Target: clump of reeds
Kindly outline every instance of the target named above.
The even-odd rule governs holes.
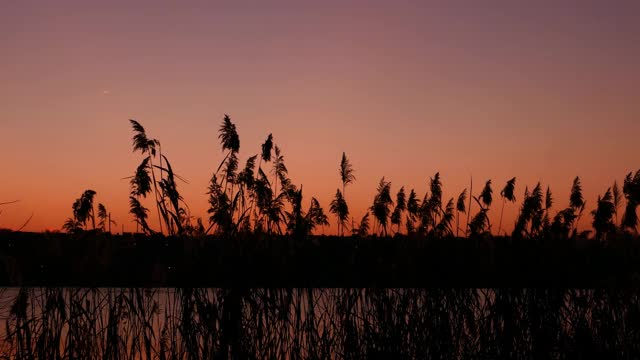
[[[45,358],[172,359],[233,359],[237,358],[356,359],[387,357],[412,359],[423,358],[553,358],[565,353],[568,357],[633,357],[639,354],[640,299],[638,290],[484,289],[140,289],[30,289],[6,289],[2,294],[6,319],[0,356],[8,358],[25,359]]]

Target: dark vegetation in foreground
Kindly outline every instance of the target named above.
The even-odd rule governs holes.
[[[488,289],[473,290],[362,289],[82,289],[5,289],[0,297],[6,319],[0,353],[4,358],[21,359],[293,359],[478,359],[637,358],[640,353],[640,290]]]
[[[361,287],[376,286],[393,287],[456,286],[469,287],[534,286],[553,287],[640,286],[640,239],[622,233],[604,243],[585,238],[567,239],[542,238],[535,240],[519,240],[503,237],[480,239],[454,238],[386,237],[332,237],[318,236],[299,238],[288,236],[257,237],[252,235],[223,238],[213,236],[201,237],[166,237],[158,234],[150,236],[140,234],[112,235],[107,233],[85,232],[75,235],[56,233],[0,233],[0,286],[203,286],[226,287]]]

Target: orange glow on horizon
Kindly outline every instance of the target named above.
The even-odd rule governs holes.
[[[620,186],[626,173],[640,169],[636,139],[640,131],[640,104],[637,100],[640,56],[639,4],[560,6],[554,3],[481,5],[471,2],[464,6],[414,2],[341,2],[303,3],[288,1],[245,8],[238,5],[110,2],[103,4],[67,0],[49,4],[11,3],[0,12],[0,31],[9,35],[0,40],[6,56],[0,57],[2,76],[0,116],[0,152],[3,156],[0,202],[19,200],[18,204],[0,205],[0,228],[18,229],[34,214],[24,231],[58,230],[72,213],[71,204],[86,188],[97,191],[95,203],[104,203],[117,223],[113,231],[136,231],[128,206],[129,184],[125,178],[132,175],[142,157],[131,152],[130,117],[140,121],[150,137],[159,139],[176,172],[190,182],[177,184],[193,216],[206,218],[208,181],[223,157],[216,133],[224,113],[229,113],[240,134],[240,167],[248,157],[257,153],[269,132],[282,150],[292,183],[303,186],[303,209],[314,195],[332,221],[325,234],[336,234],[336,218],[329,213],[329,202],[341,184],[338,169],[343,150],[355,168],[356,182],[346,188],[346,199],[357,224],[371,203],[379,180],[384,177],[392,182],[392,198],[401,186],[415,189],[421,200],[427,190],[429,178],[440,172],[444,188],[443,201],[457,197],[473,177],[476,196],[486,180],[493,181],[494,203],[489,215],[495,232],[500,214],[500,189],[515,175],[517,203],[505,205],[503,228],[511,232],[527,185],[530,190],[539,182],[552,188],[554,203],[551,214],[568,206],[571,181],[580,175],[587,204],[579,229],[591,229],[591,214],[597,200],[616,179]],[[147,201],[151,227],[158,230],[156,209]]]

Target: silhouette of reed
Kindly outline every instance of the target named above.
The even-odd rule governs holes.
[[[458,359],[477,358],[635,358],[640,352],[639,290],[537,289],[308,289],[205,289],[195,288],[173,289],[96,289],[24,288],[2,290],[1,302],[5,323],[1,353],[4,358],[27,359],[93,358],[114,359],[282,359],[454,358]]]
[[[245,166],[240,171],[239,162],[240,138],[235,125],[229,116],[225,114],[218,135],[224,157],[211,178],[207,193],[209,197],[208,226],[205,230],[203,219],[190,216],[189,208],[178,191],[176,179],[187,182],[175,173],[168,158],[162,152],[159,140],[149,138],[144,127],[137,120],[130,120],[134,135],[132,139],[133,150],[145,156],[130,178],[130,212],[142,233],[201,237],[211,233],[219,236],[232,237],[240,234],[309,236],[319,227],[329,226],[328,219],[318,200],[312,196],[308,212],[303,211],[303,192],[289,178],[284,156],[270,133],[260,149],[260,153],[247,158]],[[493,203],[492,179],[487,180],[479,194],[473,193],[473,181],[468,192],[465,188],[457,198],[442,202],[443,185],[438,172],[429,182],[429,188],[420,201],[415,190],[411,189],[408,198],[402,185],[397,193],[395,204],[391,195],[391,182],[382,177],[372,203],[357,228],[353,215],[350,231],[352,235],[363,235],[368,233],[369,212],[373,217],[373,234],[385,237],[391,234],[402,235],[403,220],[407,236],[449,238],[460,235],[460,213],[468,215],[463,235],[475,239],[486,239],[494,236],[488,214]],[[526,186],[520,211],[511,237],[516,240],[549,237],[574,240],[578,235],[588,236],[585,232],[577,234],[577,225],[586,207],[580,180],[577,176],[573,182],[568,207],[551,215],[552,200],[551,190],[548,186],[544,197],[540,182],[530,191]],[[640,171],[626,175],[621,193],[616,181],[597,201],[595,209],[591,212],[596,240],[603,241],[626,232],[637,235],[638,216],[637,209],[640,199]],[[337,218],[337,235],[344,236],[348,231],[350,211],[345,195],[346,186],[356,181],[353,164],[343,151],[339,167],[342,190],[338,188],[328,210]],[[87,230],[87,221],[91,220],[92,229],[96,229],[93,202],[96,191],[87,190],[73,204],[73,218],[69,218],[63,227],[69,234]],[[502,219],[506,202],[516,202],[516,177],[509,179],[500,193],[502,200],[497,235],[502,234]],[[149,209],[144,206],[146,196],[152,194],[158,218],[159,230],[152,229],[148,223]],[[98,205],[99,228],[104,232],[113,223],[104,206]],[[618,210],[623,204],[623,193],[626,204],[622,220],[618,223]],[[472,199],[479,209],[474,213]],[[265,172],[263,166],[272,168]]]

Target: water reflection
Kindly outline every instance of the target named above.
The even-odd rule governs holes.
[[[631,357],[640,353],[640,312],[638,290],[524,289],[139,289],[102,289],[16,288],[1,290],[0,301],[3,330],[2,356],[12,358],[208,359],[245,358],[253,359],[276,358],[319,358],[360,359],[376,357],[401,358],[555,358],[568,353],[574,356]]]

